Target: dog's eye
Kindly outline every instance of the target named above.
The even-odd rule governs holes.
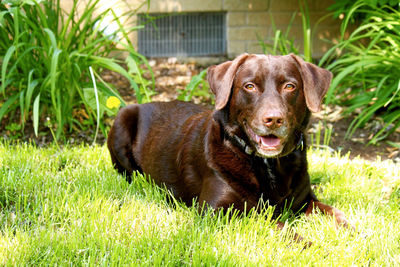
[[[287,83],[284,88],[287,90],[294,90],[295,89],[295,85],[291,83]]]
[[[244,89],[251,90],[255,90],[255,85],[251,83],[246,84],[244,87],[246,88]]]

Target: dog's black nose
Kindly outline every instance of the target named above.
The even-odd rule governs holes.
[[[265,125],[269,128],[274,129],[281,127],[284,123],[284,119],[282,114],[278,112],[270,112],[272,113],[265,114],[262,119],[264,124]]]

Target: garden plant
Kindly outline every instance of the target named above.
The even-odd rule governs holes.
[[[356,128],[365,126],[374,116],[378,116],[383,122],[383,127],[378,128],[370,142],[375,143],[396,130],[400,125],[400,5],[398,1],[372,1],[360,0],[338,11],[343,11],[344,18],[341,27],[342,39],[326,53],[320,62],[321,66],[323,64],[335,74],[332,83],[331,88],[326,97],[326,103],[340,104],[348,106],[347,113],[357,112],[357,116],[349,128],[348,135],[353,134]],[[350,23],[356,18],[361,19],[358,26],[353,31],[354,25]],[[338,1],[337,5],[345,1]]]
[[[21,125],[21,131],[28,122],[32,122],[37,136],[40,124],[44,124],[48,117],[55,129],[55,138],[59,138],[68,132],[93,127],[97,120],[104,133],[104,125],[99,118],[105,113],[114,114],[117,109],[106,105],[107,99],[112,96],[124,105],[124,101],[112,85],[102,81],[100,74],[105,69],[119,73],[131,82],[132,92],[139,103],[149,101],[153,83],[145,80],[142,74],[152,68],[141,69],[140,64],[147,64],[147,60],[136,52],[129,38],[129,34],[141,26],[133,26],[133,16],[136,11],[131,9],[118,17],[111,8],[99,12],[99,0],[91,0],[87,1],[73,0],[71,9],[67,13],[61,7],[60,0],[10,0],[0,2],[0,59],[1,63],[0,83],[0,122],[5,119],[8,124],[16,123]],[[110,56],[125,51],[125,61]],[[90,79],[89,66],[93,69],[95,79]],[[114,27],[107,27],[111,23]],[[124,26],[120,23],[124,20]]]

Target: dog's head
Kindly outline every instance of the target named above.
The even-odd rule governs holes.
[[[247,143],[260,157],[278,157],[286,155],[293,151],[297,145],[301,134],[305,129],[309,120],[310,111],[315,112],[321,109],[322,100],[329,87],[332,76],[330,72],[315,65],[304,61],[299,57],[293,54],[284,56],[254,55],[244,54],[235,59],[215,66],[211,66],[208,70],[208,81],[215,96],[215,109],[219,112],[223,112],[227,119],[225,127],[227,132],[231,135],[237,135]]]

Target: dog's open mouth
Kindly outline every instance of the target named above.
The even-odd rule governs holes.
[[[273,134],[269,134],[264,136],[257,135],[251,128],[251,127],[247,126],[248,132],[250,136],[254,143],[256,143],[256,148],[258,152],[264,156],[275,156],[279,154],[282,150],[282,139],[277,136]]]
[[[255,138],[256,142],[264,148],[268,149],[269,148],[275,148],[280,145],[280,139],[274,135],[261,136],[255,135]]]

